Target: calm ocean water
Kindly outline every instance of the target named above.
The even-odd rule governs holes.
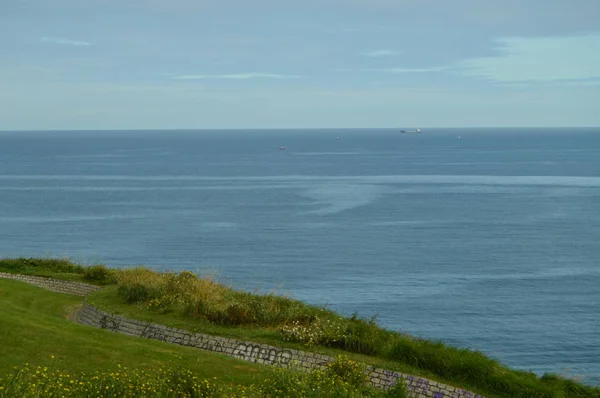
[[[570,375],[584,375],[587,382],[597,384],[600,373],[600,129],[435,129],[416,136],[389,130],[138,132],[0,132],[0,256],[64,256],[86,263],[102,262],[112,266],[147,265],[176,270],[186,269],[217,275],[219,280],[243,289],[275,290],[314,304],[325,304],[347,315],[355,311],[367,317],[375,314],[385,327],[481,350],[511,366],[540,373],[568,371]]]

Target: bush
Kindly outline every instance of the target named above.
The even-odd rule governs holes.
[[[308,306],[300,302],[271,294],[263,295],[237,291],[206,278],[200,278],[188,271],[177,273],[160,273],[143,268],[118,271],[116,278],[118,286],[117,293],[125,302],[142,306],[155,310],[180,312],[192,317],[203,318],[220,325],[249,325],[274,326],[284,322],[299,320],[314,320],[319,309]]]
[[[148,302],[149,306],[155,306],[160,307],[160,300],[157,298],[160,297],[159,289],[155,287],[150,286],[139,283],[133,283],[126,286],[119,286],[117,290],[117,294],[123,298],[127,304],[133,304],[141,302]]]
[[[103,265],[96,265],[94,266],[86,267],[84,271],[83,276],[84,280],[94,283],[105,285],[112,284],[116,283],[115,271],[109,269]]]
[[[384,346],[387,339],[386,333],[377,325],[374,317],[369,320],[360,319],[357,314],[353,314],[348,322],[346,336],[342,348],[348,351],[368,355],[378,355]]]
[[[269,378],[259,385],[259,389],[263,397],[318,398],[324,397],[333,398],[367,397],[380,398],[408,398],[406,387],[401,383],[387,390],[376,389],[366,384],[367,378],[362,365],[343,357],[339,357],[336,361],[329,364],[324,370],[314,370],[308,374],[276,368],[270,371]]]
[[[118,286],[117,293],[125,302],[129,304],[148,303],[152,300],[159,300],[165,296],[165,285],[157,273],[151,271],[145,268],[140,267],[132,269],[120,271],[116,276]]]
[[[12,271],[19,272],[44,271],[59,273],[69,273],[82,274],[84,271],[84,267],[65,259],[28,258],[7,258],[5,259],[0,259],[0,268]]]
[[[367,321],[360,319],[354,314],[352,318],[348,319],[337,316],[318,317],[310,322],[303,322],[297,321],[285,324],[280,327],[280,332],[286,341],[291,341],[300,342],[310,346],[318,345],[341,348],[347,351],[368,355],[375,355],[380,353],[385,343],[387,336],[386,332],[379,328],[376,324],[374,319]]]
[[[398,338],[388,353],[390,359],[406,363],[422,369],[428,370],[447,379],[472,385],[484,386],[491,391],[515,398],[552,398],[563,397],[557,393],[563,389],[548,388],[541,383],[535,374],[521,371],[509,371],[498,363],[479,352],[446,346],[440,342],[434,342],[423,339]],[[573,395],[563,395],[568,398]]]
[[[384,395],[388,398],[407,398],[409,397],[407,388],[406,387],[403,380],[399,378],[397,382],[390,388],[386,391],[386,395]]]
[[[600,398],[600,389],[586,386],[574,381],[551,375],[538,378],[534,373],[508,369],[496,361],[479,352],[466,349],[461,349],[447,346],[441,342],[412,337],[384,330],[377,326],[374,319],[366,321],[354,315],[350,318],[320,317],[312,322],[292,322],[284,325],[279,329],[285,340],[299,342],[309,345],[320,345],[343,348],[347,351],[377,356],[406,364],[426,370],[443,378],[457,383],[480,387],[504,396],[519,398],[580,398]],[[399,392],[392,389],[389,394],[403,394],[404,386],[399,386]]]
[[[501,366],[495,361],[477,352],[449,347],[445,346],[442,342],[437,342],[420,339],[399,338],[395,342],[389,354],[390,358],[407,363],[420,368],[429,370],[443,377],[454,380],[467,381],[477,384],[483,382],[490,377],[500,373]]]
[[[346,356],[339,355],[336,360],[327,364],[325,370],[326,375],[332,378],[338,378],[342,381],[354,387],[363,387],[367,384],[368,380],[365,366],[347,358]]]
[[[295,320],[284,324],[280,327],[280,332],[286,341],[300,342],[310,346],[320,345],[338,347],[343,346],[346,338],[346,323],[343,318],[336,317],[334,318],[317,317],[311,322],[299,321]]]

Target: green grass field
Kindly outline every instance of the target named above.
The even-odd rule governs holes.
[[[24,283],[8,280],[0,279],[0,374],[7,374],[16,366],[20,366],[26,363],[67,370],[71,372],[90,372],[100,369],[113,369],[118,364],[132,368],[151,370],[161,366],[181,366],[191,370],[199,377],[206,378],[217,377],[221,380],[238,384],[252,384],[262,377],[260,370],[264,366],[241,361],[214,353],[169,344],[156,341],[130,337],[74,323],[66,319],[69,311],[81,304],[81,298],[47,291]]]
[[[192,331],[293,348],[336,356],[342,353],[352,360],[388,369],[425,377],[481,394],[487,397],[600,398],[600,390],[554,375],[539,377],[532,373],[512,370],[478,352],[457,348],[380,328],[375,322],[354,317],[344,318],[326,309],[308,306],[300,302],[271,294],[254,294],[236,291],[210,279],[198,278],[190,273],[158,273],[147,269],[113,270],[101,266],[85,267],[64,260],[42,259],[0,259],[0,270],[38,275],[55,275],[60,279],[78,280],[104,285],[104,289],[88,296],[88,302],[109,312]],[[116,363],[149,369],[159,366],[172,366],[176,362],[196,371],[203,377],[216,376],[229,383],[251,384],[264,375],[261,367],[193,349],[173,346],[158,342],[127,337],[70,323],[64,317],[82,299],[45,292],[33,287],[15,288],[20,283],[0,281],[0,326],[0,338],[6,343],[0,366],[0,372],[27,361],[46,366],[50,364],[67,365],[75,370],[87,370]]]
[[[131,337],[74,323],[69,318],[82,301],[81,297],[51,292],[17,281],[0,278],[0,398],[65,396],[70,397],[219,397],[262,397],[268,395],[272,397],[342,397],[405,398],[405,392],[401,389],[384,392],[367,386],[361,365],[347,359],[336,364],[351,370],[341,377],[336,377],[340,370],[333,367],[326,371],[307,374],[278,370],[271,367],[238,360],[215,353],[139,338]]]

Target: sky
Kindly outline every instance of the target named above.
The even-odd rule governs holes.
[[[250,0],[0,0],[0,130],[318,128],[535,127],[600,126],[600,0]]]

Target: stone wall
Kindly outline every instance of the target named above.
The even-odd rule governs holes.
[[[216,352],[247,361],[270,365],[286,367],[293,365],[304,370],[323,367],[335,358],[319,354],[255,343],[191,332],[110,314],[85,303],[79,314],[78,320],[80,323],[132,336],[148,338],[185,346]],[[371,383],[375,386],[381,388],[388,388],[396,383],[399,379],[403,379],[412,397],[417,398],[484,398],[471,392],[423,378],[382,369],[369,367],[368,372]]]
[[[77,316],[80,323],[132,336],[153,339],[175,344],[216,352],[243,360],[269,365],[285,367],[294,366],[307,371],[316,368],[322,368],[335,358],[319,354],[284,348],[191,332],[110,314],[85,303]],[[427,379],[379,368],[369,367],[367,371],[372,384],[379,388],[388,388],[397,383],[399,379],[403,380],[412,398],[485,398],[471,392]],[[49,278],[0,272],[0,278],[12,279],[32,284],[52,291],[83,296],[100,289],[100,287],[84,283],[58,280]]]
[[[35,285],[52,291],[57,292],[80,296],[85,296],[91,292],[99,290],[101,288],[94,285],[83,283],[70,281],[66,281],[43,277],[0,272],[0,278],[11,279],[20,281]]]

